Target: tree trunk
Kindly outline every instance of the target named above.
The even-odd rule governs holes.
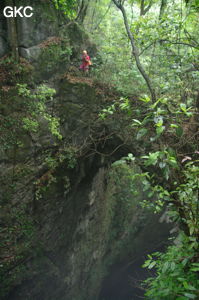
[[[167,4],[167,0],[162,0],[161,3],[159,15],[159,20],[163,20],[162,19],[164,15]]]
[[[80,6],[78,14],[76,20],[81,24],[82,24],[86,15],[90,0],[82,0]]]
[[[151,0],[148,5],[149,6],[145,6],[145,0],[141,0],[140,9],[140,16],[144,16],[150,9],[153,3],[153,1]]]
[[[126,31],[130,40],[132,48],[132,52],[136,62],[137,67],[145,81],[150,92],[152,101],[155,102],[156,98],[155,92],[153,88],[149,77],[146,73],[140,61],[139,57],[139,53],[137,47],[136,48],[134,37],[132,33],[131,32],[128,22],[125,10],[122,4],[117,1],[118,0],[113,0],[114,4],[120,9],[122,13]]]
[[[11,18],[7,18],[7,23],[8,29],[9,39],[11,50],[12,55],[15,61],[18,62],[19,60],[18,44],[17,31],[17,22],[15,17],[9,17]],[[15,5],[15,1],[13,0],[5,0],[6,6],[9,6],[14,7]]]
[[[146,0],[141,0],[140,9],[140,16],[144,15],[144,1]]]

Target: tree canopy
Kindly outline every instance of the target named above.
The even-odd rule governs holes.
[[[101,118],[111,118],[119,107],[131,116],[132,108],[127,99],[133,95],[140,100],[140,106],[137,110],[137,119],[128,118],[130,127],[137,132],[137,140],[142,140],[143,146],[146,140],[156,144],[159,139],[159,144],[157,151],[152,151],[142,156],[140,162],[148,171],[146,175],[146,191],[148,179],[154,187],[152,192],[158,194],[158,201],[154,203],[143,202],[143,206],[152,208],[157,213],[165,204],[168,208],[171,219],[179,224],[179,230],[178,243],[170,246],[165,253],[155,253],[154,256],[149,256],[143,267],[156,268],[156,278],[149,278],[145,284],[147,299],[163,299],[174,300],[197,299],[199,295],[199,282],[197,274],[199,270],[198,250],[199,228],[198,194],[199,186],[198,130],[199,94],[198,88],[199,82],[199,45],[198,40],[199,26],[198,19],[199,1],[145,0],[115,0],[105,1],[94,1],[89,7],[87,15],[84,21],[84,25],[93,37],[98,46],[104,64],[98,66],[96,61],[96,76],[118,90],[126,99],[104,109]],[[155,129],[155,135],[151,132]]]

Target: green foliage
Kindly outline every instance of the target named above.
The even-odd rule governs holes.
[[[24,117],[22,120],[23,126],[24,129],[30,132],[34,132],[33,133],[37,132],[38,128],[39,125],[37,121],[33,120],[29,119],[31,118]]]
[[[40,200],[46,193],[52,185],[53,183],[57,182],[57,178],[56,172],[61,164],[62,168],[64,165],[66,169],[74,169],[77,163],[77,149],[71,146],[66,146],[62,148],[60,148],[58,152],[54,154],[48,151],[47,150],[45,154],[45,158],[44,162],[47,169],[43,175],[34,182],[35,188],[35,196],[36,200]],[[65,190],[70,189],[70,182],[69,178],[65,175]]]
[[[103,120],[107,117],[105,116],[112,115],[114,113],[115,109],[115,105],[113,103],[112,105],[106,108],[107,109],[102,109],[102,112],[99,113],[99,117]]]
[[[150,2],[152,6],[146,13],[141,15],[141,1],[125,1],[125,6],[127,14],[135,40],[140,55],[140,59],[150,78],[157,92],[158,97],[165,96],[175,102],[185,102],[190,105],[195,102],[199,80],[198,73],[198,30],[199,32],[198,16],[195,10],[190,7],[194,7],[194,0],[187,6],[178,0],[174,2],[170,1],[166,1],[166,6],[162,18],[160,18],[161,5],[162,1],[143,1],[146,8]],[[130,44],[126,35],[122,18],[118,10],[113,6],[108,9],[109,5],[109,1],[103,1],[102,4],[93,2],[88,15],[85,21],[86,28],[90,30],[93,35],[95,41],[98,45],[103,62],[95,71],[97,78],[107,82],[125,95],[135,95],[146,94],[147,90],[143,80],[138,71],[134,60],[132,60]],[[117,34],[115,34],[115,28],[117,28]],[[95,15],[96,19],[92,17]]]
[[[128,114],[131,114],[131,108],[130,103],[128,98],[124,98],[122,97],[117,101],[116,101],[112,104],[103,109],[102,110],[99,114],[99,118],[102,120],[104,120],[109,116],[113,115],[115,112],[119,111],[123,111]]]
[[[177,186],[175,190],[169,192],[163,189],[159,190],[156,189],[157,194],[161,196],[162,204],[165,199],[170,202],[169,209],[169,216],[175,221],[183,222],[188,229],[188,235],[185,235],[182,230],[176,243],[168,248],[165,253],[155,253],[152,255],[158,258],[155,260],[149,255],[149,259],[145,262],[144,267],[150,268],[156,268],[157,274],[155,278],[150,278],[145,281],[147,289],[146,295],[148,300],[152,298],[155,300],[162,299],[174,300],[179,299],[197,299],[199,295],[199,285],[198,274],[199,268],[198,255],[199,243],[198,244],[199,229],[198,192],[199,188],[199,167],[195,164],[199,161],[187,163],[185,170],[183,172],[185,182]],[[178,206],[174,205],[177,200]],[[175,196],[174,202],[171,198]]]
[[[132,21],[132,30],[135,35],[137,31],[136,40],[144,54],[143,61],[155,84],[160,96],[155,103],[151,103],[150,99],[143,88],[136,84],[136,76],[133,77],[134,83],[142,92],[139,105],[135,112],[130,100],[122,111],[121,100],[115,101],[101,111],[99,117],[106,122],[110,119],[120,120],[121,124],[127,119],[129,125],[122,127],[139,142],[144,155],[135,158],[147,172],[140,174],[133,174],[141,179],[144,191],[148,199],[140,201],[143,208],[149,208],[158,214],[166,205],[169,210],[168,214],[172,220],[180,224],[181,238],[180,242],[169,247],[164,254],[159,254],[156,261],[151,257],[144,265],[150,269],[156,268],[157,276],[146,281],[147,290],[146,295],[148,299],[166,299],[170,300],[181,299],[197,299],[199,295],[199,282],[197,278],[198,266],[198,242],[199,232],[198,197],[199,183],[198,160],[194,160],[183,166],[182,162],[193,159],[187,155],[182,161],[180,158],[186,145],[186,151],[191,152],[194,157],[194,152],[197,148],[197,139],[194,138],[194,134],[189,137],[186,131],[189,123],[196,122],[198,111],[194,104],[197,94],[196,87],[198,83],[198,76],[193,72],[186,72],[199,54],[196,49],[198,44],[183,46],[192,42],[187,31],[191,31],[191,36],[196,38],[196,31],[190,22],[195,23],[195,16],[189,14],[183,8],[179,17],[179,4],[175,4],[176,12],[172,12],[173,7],[168,4],[167,18],[158,23],[155,14],[146,16],[138,17]],[[113,46],[116,41],[113,37],[109,45],[105,45],[107,50],[104,54],[108,62],[111,61],[112,65],[106,64],[101,71],[106,80],[106,73],[109,81],[116,83],[117,87],[122,84],[126,94],[129,90],[124,80],[127,70],[126,62],[129,58],[126,54],[128,47],[114,59],[118,53],[118,46]],[[122,166],[126,159],[122,159],[114,164]],[[154,46],[153,52],[149,52],[150,44]],[[186,18],[186,22],[182,22],[183,13]],[[120,39],[122,33],[118,32]],[[113,21],[117,20],[116,14]],[[118,69],[124,70],[123,74]],[[155,147],[151,146],[155,142]]]
[[[150,269],[155,268],[157,273],[155,278],[150,278],[145,281],[145,287],[147,287],[147,291],[145,295],[146,299],[163,300],[161,299],[170,300],[177,300],[198,299],[199,293],[199,280],[198,278],[199,264],[195,255],[196,251],[195,247],[187,236],[181,233],[178,238],[178,245],[169,246],[165,253],[161,253],[157,252],[152,255],[148,255],[148,258],[145,262],[144,267]],[[198,243],[197,248],[198,250]]]
[[[111,232],[110,239],[110,243],[112,243],[116,240],[122,239],[118,246],[122,246],[123,242],[122,237],[125,236],[124,231],[128,237],[131,232],[136,230],[136,228],[128,227],[132,220],[132,218],[136,213],[137,208],[139,204],[139,191],[140,177],[136,175],[137,173],[133,166],[134,158],[130,152],[127,157],[124,157],[120,160],[113,163],[108,175],[109,187],[110,191],[109,200],[112,204],[111,211],[111,219],[112,221],[110,231]]]
[[[1,78],[0,83],[0,87],[4,87],[6,92],[7,88],[7,84],[14,84],[22,82],[27,82],[31,79],[33,68],[33,66],[26,59],[22,58],[21,57],[19,62],[16,62],[14,58],[11,56],[4,56],[4,57],[0,59],[0,74]]]
[[[38,59],[38,64],[40,64],[40,68],[39,73],[40,71],[40,77],[42,73],[43,74],[55,72],[55,70],[59,71],[60,68],[63,64],[67,64],[69,62],[72,51],[71,46],[70,48],[69,41],[64,37],[65,38],[52,37],[44,43],[43,47],[42,47],[40,55]]]
[[[144,162],[145,166],[153,166],[158,165],[159,167],[162,171],[163,175],[167,181],[169,179],[169,175],[171,171],[170,168],[175,169],[173,168],[178,168],[178,165],[176,159],[173,155],[173,153],[171,153],[166,150],[162,151],[158,151],[151,153],[149,153],[149,155],[142,156],[146,161]]]
[[[61,140],[62,138],[59,128],[59,118],[53,115],[50,109],[46,104],[52,103],[55,93],[54,89],[50,88],[46,85],[40,85],[37,89],[33,91],[28,88],[27,84],[18,84],[3,98],[2,105],[2,113],[0,113],[0,139],[1,149],[4,151],[16,149],[23,148],[24,144],[24,140],[27,133],[32,134],[40,134],[42,131],[41,123],[45,121],[47,124],[47,129],[56,139]]]
[[[151,255],[144,265],[150,269],[156,268],[157,276],[146,281],[147,290],[146,297],[150,299],[169,300],[197,299],[199,286],[197,276],[199,271],[198,256],[198,240],[199,232],[198,201],[199,177],[198,160],[193,161],[191,155],[197,148],[196,130],[192,133],[188,127],[192,121],[196,123],[196,104],[199,80],[198,73],[198,44],[197,39],[199,30],[197,13],[198,9],[197,0],[187,1],[172,1],[168,1],[163,15],[160,17],[161,1],[145,1],[145,7],[152,3],[151,8],[142,14],[140,9],[142,1],[124,1],[141,62],[156,89],[158,100],[152,104],[145,85],[138,71],[135,62],[132,58],[131,48],[125,32],[120,14],[108,0],[90,1],[85,26],[93,35],[103,62],[93,59],[95,68],[93,74],[96,78],[116,88],[124,97],[111,103],[100,111],[99,118],[105,122],[115,117],[124,126],[119,134],[127,134],[131,144],[136,143],[136,151],[140,152],[140,157],[134,157],[131,153],[114,163],[110,171],[108,180],[112,185],[112,190],[109,195],[112,201],[100,204],[107,214],[104,223],[98,222],[103,229],[111,227],[110,246],[116,239],[123,243],[122,237],[127,233],[128,226],[136,209],[134,198],[138,193],[138,182],[141,182],[147,200],[140,200],[142,207],[152,209],[157,214],[167,205],[169,217],[180,224],[181,233],[176,243],[169,247],[164,254],[155,253],[156,260]],[[48,131],[59,140],[63,140],[59,128],[59,118],[54,115],[52,102],[56,91],[43,84],[33,91],[24,84],[17,84],[17,92],[11,89],[1,104],[0,127],[0,141],[2,149],[8,151],[23,147],[23,136],[27,134],[34,137],[42,131],[43,119],[48,125]],[[47,171],[35,182],[36,192],[36,200],[40,200],[56,180],[56,173],[61,165],[68,169],[75,168],[77,161],[76,150],[72,147],[64,147],[57,152],[45,153],[44,164]],[[29,252],[33,237],[33,224],[26,214],[27,210],[21,208],[21,213],[13,210],[15,217],[13,224],[6,227],[6,243],[10,243],[15,251],[11,259],[15,264]],[[43,43],[40,57],[41,67],[40,72],[52,72],[58,63],[69,60],[71,49],[66,40],[56,39]],[[29,74],[30,69],[27,63],[16,65],[9,57],[4,62],[0,62],[0,68],[8,64],[10,73],[9,81],[13,86],[22,74]],[[55,7],[69,18],[74,19],[77,15],[79,0],[53,0]],[[144,173],[131,173],[134,159],[143,167]],[[20,249],[16,249],[15,238],[27,240]],[[82,245],[83,251],[80,261],[85,258],[89,251],[88,244]],[[70,188],[69,178],[65,176],[64,183],[66,189]],[[191,160],[185,167],[181,158],[186,153],[185,160]],[[7,203],[10,198],[9,192],[4,196]],[[136,103],[132,106],[133,98]],[[187,235],[182,232],[183,228]]]
[[[144,187],[143,190],[147,192],[148,200],[142,200],[141,203],[140,203],[143,208],[151,209],[155,214],[161,212],[163,208],[168,202],[170,199],[170,193],[160,185],[151,186],[153,185],[151,185],[149,180],[151,180],[150,176],[147,174],[146,180],[144,177],[142,182]]]
[[[76,12],[78,1],[76,0],[52,0],[54,4],[57,9],[62,11],[68,18],[73,19],[76,17],[77,11]]]
[[[39,125],[38,117],[40,116],[47,120],[49,125],[49,129],[52,135],[56,136],[58,139],[62,139],[62,137],[59,130],[59,118],[53,116],[47,112],[47,110],[46,103],[47,99],[52,101],[53,97],[56,92],[54,89],[47,87],[49,86],[43,85],[39,86],[39,87],[35,93],[30,93],[32,92],[28,89],[26,84],[19,84],[17,85],[18,89],[18,94],[23,97],[26,98],[27,102],[27,112],[29,115],[29,117],[25,116],[22,120],[24,130],[25,129],[28,131],[33,132],[37,132]]]
[[[122,111],[121,100],[115,101],[102,111],[99,116],[103,121],[113,118],[123,120],[128,119],[130,126],[127,127],[129,134],[133,134],[137,141],[142,141],[141,145],[145,154],[140,157],[135,158],[143,167],[147,172],[133,175],[140,178],[143,186],[143,190],[146,194],[148,200],[141,200],[141,207],[152,209],[154,213],[158,213],[167,205],[169,215],[172,220],[180,224],[181,240],[168,248],[165,253],[159,253],[156,261],[151,257],[144,265],[150,269],[156,268],[157,272],[156,276],[147,280],[145,286],[147,290],[146,295],[148,299],[160,300],[163,299],[173,300],[178,299],[197,299],[199,286],[198,276],[198,248],[199,226],[198,203],[199,177],[198,160],[187,156],[180,162],[180,157],[177,155],[181,145],[185,144],[186,129],[184,125],[188,123],[192,118],[196,119],[197,110],[190,102],[184,103],[174,100],[169,97],[161,97],[153,104],[146,94],[140,98],[141,108],[137,109],[137,113],[138,119],[133,112],[130,100]],[[147,152],[147,141],[160,143],[159,149]],[[168,133],[179,146],[175,148],[168,147],[169,138]],[[190,140],[188,146],[192,149],[197,150],[197,146],[193,137],[193,145]],[[122,166],[127,160],[123,158],[114,164]],[[187,160],[191,161],[184,166],[180,164]],[[195,157],[198,151],[191,153]],[[140,112],[144,109],[144,113]],[[184,261],[184,265],[180,262]]]
[[[123,157],[119,160],[118,160],[111,165],[114,166],[121,165],[122,163],[122,165],[128,162],[129,163],[133,162],[135,159],[135,158],[132,153],[130,153],[127,155],[129,156]]]
[[[199,163],[199,160],[196,161],[187,163],[184,172],[183,170],[184,179],[184,183],[183,183],[178,186],[177,186],[176,190],[172,191],[171,194],[176,196],[176,194],[179,200],[180,206],[184,208],[183,209],[184,216],[183,220],[186,224],[189,230],[189,235],[194,237],[198,237],[199,235],[199,220],[198,201],[199,179],[199,166],[195,164]]]

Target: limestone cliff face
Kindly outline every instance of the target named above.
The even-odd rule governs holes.
[[[27,55],[28,49],[37,45],[46,39],[51,36],[57,36],[58,30],[58,22],[57,13],[53,6],[52,1],[41,1],[43,0],[33,1],[28,0],[26,1],[22,0],[18,0],[16,4],[17,7],[24,6],[31,6],[34,10],[34,14],[32,18],[18,17],[16,18],[18,43],[19,50],[21,54]],[[1,11],[0,26],[1,39],[0,42],[0,56],[4,55],[8,52],[10,40],[7,21],[8,21],[3,15],[3,11],[4,7],[8,5],[6,1],[2,0],[0,6]]]
[[[66,17],[64,17],[54,8],[53,1],[49,0],[39,0],[35,1],[27,0],[17,0],[16,7],[24,6],[32,6],[34,13],[31,18],[19,17],[16,18],[16,26],[18,45],[19,52],[21,56],[33,62],[38,60],[43,48],[47,45],[42,43],[45,41],[49,44],[53,39],[53,37],[59,37],[62,42],[63,47],[64,42],[68,44],[69,40],[73,42],[73,47],[70,54],[74,57],[77,57],[83,49],[87,48],[90,54],[94,55],[96,50],[95,46],[90,43],[87,36],[83,30],[74,23],[72,23],[66,26],[67,21]],[[8,19],[3,16],[3,9],[7,4],[6,0],[2,0],[0,4],[0,58],[9,53],[10,47],[10,39],[8,25]],[[67,51],[61,55],[68,55]],[[52,57],[50,61],[54,61]]]
[[[58,23],[54,9],[50,6],[47,11],[43,11],[44,1],[38,1],[34,8],[42,13],[42,22],[35,21],[35,25],[24,20],[19,25],[19,37],[21,52],[28,60],[22,62],[24,71],[13,78],[13,69],[10,75],[6,65],[4,69],[9,76],[2,76],[0,95],[1,99],[0,110],[3,122],[1,124],[0,192],[1,218],[1,268],[0,273],[2,286],[0,300],[97,300],[103,279],[112,265],[128,255],[136,258],[143,249],[151,249],[154,244],[163,241],[168,231],[167,226],[159,223],[159,215],[155,219],[153,214],[141,208],[140,201],[147,198],[141,182],[134,174],[142,171],[134,164],[128,164],[123,161],[113,164],[129,153],[139,151],[139,146],[131,141],[127,144],[119,122],[101,121],[98,115],[105,104],[113,98],[113,92],[101,86],[89,78],[69,74],[71,56],[75,60],[80,52],[82,44],[94,54],[96,50],[83,31],[77,24],[64,25],[57,35]],[[45,89],[55,89],[56,95],[47,98],[45,114],[37,117],[38,125],[35,131],[33,123],[20,127],[23,110],[28,101],[34,105],[39,100],[32,95],[37,95],[37,90],[45,84]],[[49,130],[48,117],[60,119],[61,139],[53,134],[54,127]],[[19,88],[24,89],[23,83],[29,83],[30,94],[19,93]],[[16,87],[16,77],[21,85]],[[0,52],[7,47],[5,43]],[[151,228],[150,235],[147,228]],[[158,226],[158,230],[152,230]]]
[[[58,141],[49,133],[45,121],[40,119],[40,133],[33,133],[21,136],[23,144],[17,148],[5,150],[1,164],[1,224],[3,229],[1,235],[4,244],[1,255],[3,268],[1,273],[3,285],[1,299],[24,300],[30,299],[47,300],[97,300],[101,284],[111,265],[127,255],[136,258],[145,250],[152,249],[157,244],[164,240],[168,230],[167,226],[159,223],[159,218],[141,208],[140,201],[147,198],[140,180],[132,180],[135,173],[141,172],[137,166],[124,163],[113,165],[111,164],[127,154],[129,150],[126,146],[116,149],[122,141],[116,136],[108,139],[107,127],[96,121],[97,112],[105,100],[103,96],[96,93],[96,89],[85,82],[71,82],[71,78],[62,78],[50,83],[57,89],[57,95],[48,106],[61,118],[63,140]],[[147,232],[150,225],[151,231]]]

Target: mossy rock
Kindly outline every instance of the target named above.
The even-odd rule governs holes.
[[[81,59],[81,55],[83,50],[87,50],[90,56],[94,57],[97,53],[97,48],[95,44],[91,42],[90,38],[89,38],[88,34],[86,34],[85,30],[82,26],[75,22],[71,22],[62,29],[62,35],[66,35],[69,37],[71,46],[72,48],[72,59]]]
[[[59,38],[55,37],[52,37],[47,40],[41,44],[31,48],[29,59],[33,61],[32,62],[35,68],[35,70],[34,74],[35,80],[46,79],[47,79],[53,75],[62,73],[66,70],[70,60],[71,50],[68,40],[63,40]]]

